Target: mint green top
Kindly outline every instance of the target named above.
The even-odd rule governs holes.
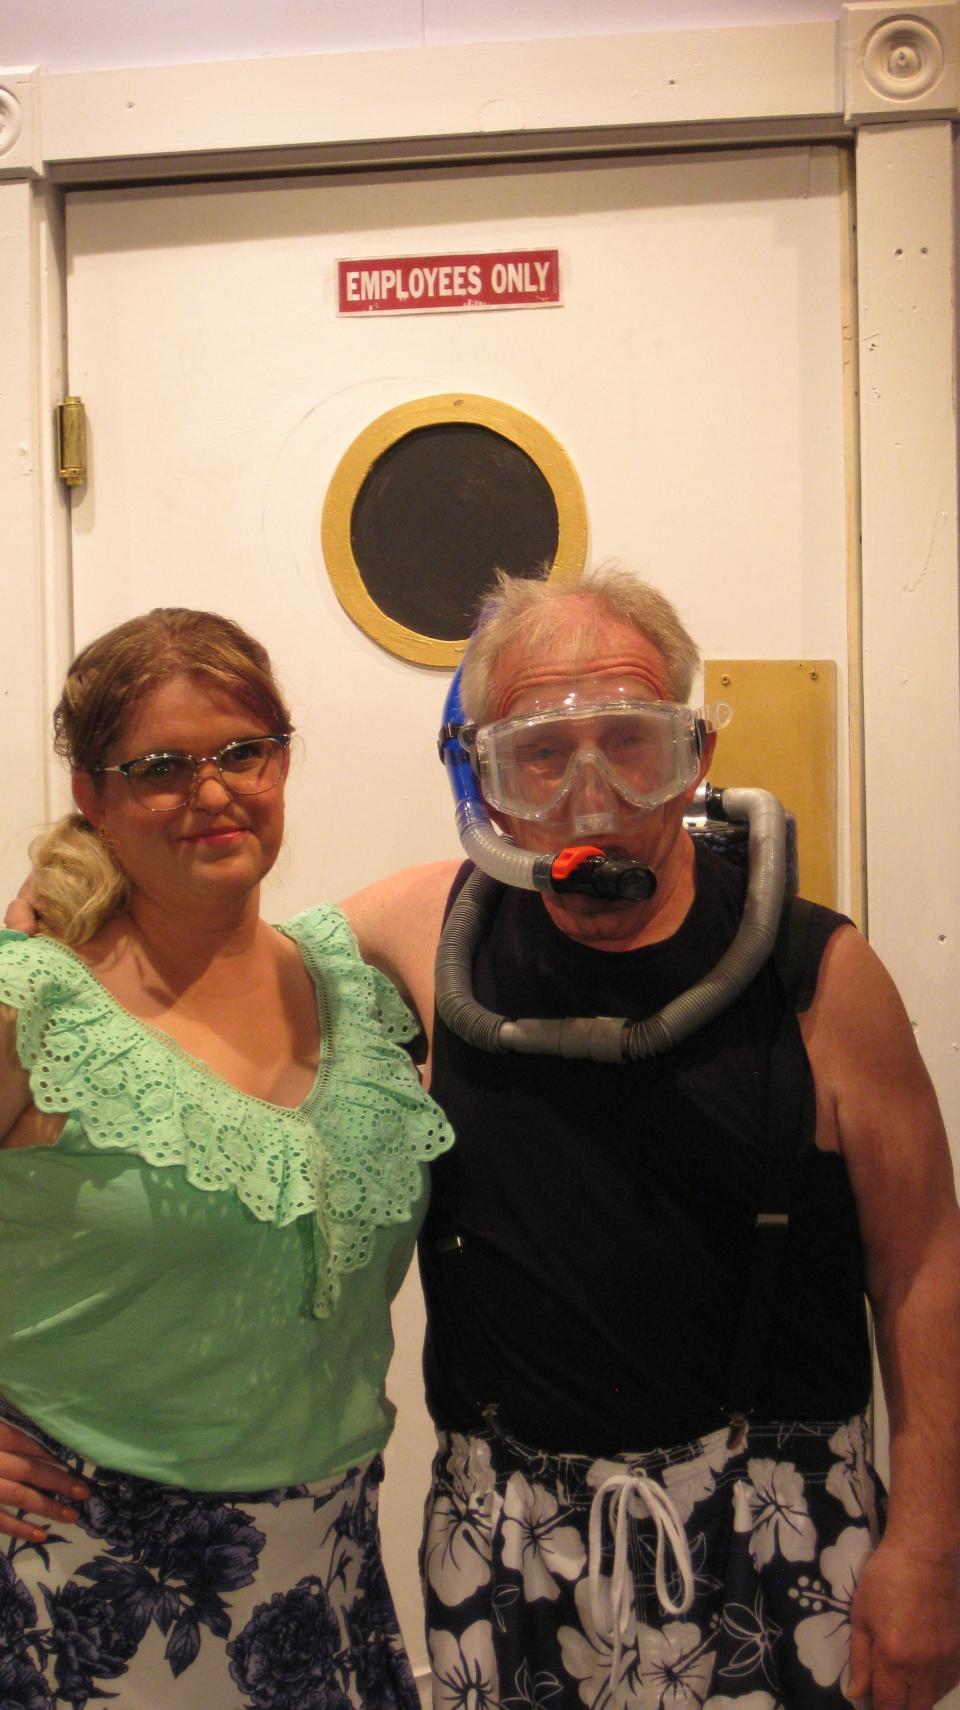
[[[0,1002],[17,1010],[17,1049],[39,1110],[70,1114],[55,1145],[0,1150],[0,1392],[65,1446],[103,1465],[194,1489],[255,1490],[332,1476],[384,1447],[394,1418],[383,1384],[393,1345],[388,1307],[406,1271],[427,1203],[426,1162],[453,1143],[450,1128],[420,1085],[401,1042],[414,1036],[417,1025],[389,982],[362,962],[343,913],[325,904],[279,928],[296,943],[316,988],[323,1051],[314,1084],[303,1104],[291,1110],[242,1094],[160,1032],[124,1010],[76,955],[51,939],[0,931]]]

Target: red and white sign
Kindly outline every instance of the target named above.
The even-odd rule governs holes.
[[[560,303],[559,250],[525,250],[482,254],[462,254],[338,261],[339,310],[340,314],[401,313],[479,309],[552,306]]]

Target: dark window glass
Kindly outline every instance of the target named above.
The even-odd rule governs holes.
[[[456,641],[470,633],[480,601],[490,588],[496,568],[521,576],[537,576],[543,563],[553,565],[558,541],[558,513],[552,489],[536,463],[516,444],[481,424],[443,423],[411,431],[396,441],[373,465],[358,493],[351,518],[351,543],[354,559],[369,596],[383,613],[421,635]]]

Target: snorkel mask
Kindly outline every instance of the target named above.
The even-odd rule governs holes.
[[[468,754],[485,802],[506,817],[557,828],[559,835],[579,838],[629,832],[648,815],[686,791],[698,776],[706,735],[727,723],[731,712],[724,702],[694,710],[684,705],[640,700],[612,687],[599,697],[572,690],[556,705],[479,726],[462,725],[458,739]]]
[[[609,811],[620,825],[634,813],[640,818],[684,792],[697,777],[705,735],[727,723],[731,712],[724,704],[695,711],[673,703],[576,699],[476,728],[463,720],[458,669],[446,699],[438,745],[456,803],[456,825],[465,852],[478,870],[467,879],[447,920],[436,958],[436,989],[439,1012],[453,1032],[484,1051],[542,1054],[624,1063],[667,1051],[737,999],[773,949],[784,894],[785,830],[783,809],[774,796],[758,789],[702,787],[704,813],[711,819],[748,825],[749,875],[744,910],[736,936],[711,972],[642,1023],[623,1018],[514,1019],[487,1011],[472,993],[472,960],[500,884],[545,892],[573,892],[616,900],[647,900],[656,890],[656,875],[646,866],[589,844],[569,844],[559,824],[555,850],[548,854],[522,849],[492,827],[487,801],[498,813],[552,827],[590,770],[616,798],[613,809],[586,809],[595,822]]]
[[[557,704],[477,727],[464,720],[460,695],[461,668],[455,674],[446,699],[438,745],[456,803],[457,831],[466,854],[482,872],[501,883],[533,890],[587,894],[615,900],[644,900],[656,889],[656,874],[642,863],[599,848],[588,839],[630,830],[657,806],[682,793],[695,781],[707,732],[727,722],[730,710],[723,704],[697,712],[672,703],[639,701],[606,689],[601,696],[572,693]],[[499,815],[536,822],[557,835],[554,850],[547,854],[521,849],[492,826],[490,807]]]

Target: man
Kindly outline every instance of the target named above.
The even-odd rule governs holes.
[[[454,1123],[458,1144],[438,1165],[420,1251],[428,1310],[427,1396],[441,1435],[423,1552],[437,1710],[687,1710],[838,1710],[849,1694],[883,1710],[927,1710],[960,1675],[960,1222],[942,1121],[892,981],[855,929],[827,910],[813,910],[802,977],[793,995],[816,1102],[796,1170],[786,1253],[766,1311],[751,1317],[751,1240],[768,1140],[768,1062],[788,1001],[772,961],[729,1008],[680,1045],[649,1062],[613,1065],[485,1055],[434,1020],[433,959],[457,866],[447,863],[397,874],[345,904],[365,956],[397,982],[420,1014],[433,1051],[433,1089]],[[681,819],[712,754],[713,738],[657,792],[637,784],[653,722],[683,745],[696,649],[669,604],[626,571],[603,571],[572,587],[505,581],[469,648],[464,670],[464,708],[514,768],[492,813],[522,849],[553,850],[583,840],[652,868],[657,888],[642,902],[505,891],[484,932],[473,968],[478,999],[512,1015],[649,1015],[712,968],[736,931],[743,882],[723,858],[694,848]],[[864,1281],[873,1304],[891,1424],[892,1478],[888,1524],[880,1544],[861,1422],[870,1379],[861,1300]],[[737,1334],[767,1320],[746,1360],[757,1395],[749,1420],[734,1418]],[[659,745],[659,784],[670,777],[669,745]]]
[[[815,1110],[797,1168],[787,1250],[753,1368],[757,1403],[748,1422],[730,1420],[726,1390],[749,1293],[745,1287],[768,1122],[766,1070],[785,995],[772,961],[723,1015],[652,1063],[612,1065],[484,1055],[433,1022],[433,956],[456,869],[448,864],[398,874],[347,902],[363,953],[407,991],[432,1039],[435,1092],[458,1132],[455,1150],[434,1168],[433,1202],[420,1249],[428,1312],[427,1397],[441,1436],[423,1553],[436,1701],[445,1710],[654,1706],[831,1706],[869,1695],[876,1710],[927,1710],[960,1675],[960,1220],[939,1110],[896,990],[867,944],[843,918],[815,909],[795,1006],[815,1092]],[[647,736],[644,709],[687,701],[697,652],[669,604],[626,571],[603,572],[572,587],[504,581],[466,654],[464,709],[514,768],[494,816],[522,849],[549,850],[584,841],[652,868],[657,888],[645,901],[506,891],[484,931],[474,968],[478,1000],[512,1015],[649,1014],[711,968],[734,933],[743,888],[722,857],[695,850],[681,820],[712,755],[712,735],[672,796],[646,809],[625,755]],[[870,1378],[861,1299],[864,1280],[873,1306],[891,1424],[890,1516],[879,1545],[861,1423]],[[550,729],[550,747],[517,740]]]

